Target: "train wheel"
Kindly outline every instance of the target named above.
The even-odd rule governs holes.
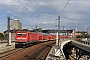
[[[26,46],[22,46],[22,48],[26,48]]]
[[[15,44],[15,48],[19,48],[18,44]]]
[[[28,46],[28,44],[26,44],[25,47],[26,49]]]

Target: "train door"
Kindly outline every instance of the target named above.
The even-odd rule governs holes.
[[[52,37],[49,33],[48,35],[48,40],[51,40],[52,38]]]

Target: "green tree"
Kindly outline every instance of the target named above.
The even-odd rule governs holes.
[[[0,33],[0,40],[3,40],[4,36],[3,33]]]
[[[82,35],[76,35],[76,38],[82,38]]]
[[[82,38],[90,38],[90,34],[84,34],[83,33]]]
[[[45,33],[49,34],[50,32],[50,30],[49,30]]]
[[[4,39],[7,40],[8,38],[8,34],[5,34]]]

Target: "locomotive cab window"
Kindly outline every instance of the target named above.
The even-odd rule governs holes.
[[[22,33],[22,36],[26,36],[26,33]]]
[[[26,36],[26,33],[22,33],[21,35],[21,33],[17,33],[17,36]]]
[[[22,36],[26,36],[26,34],[22,34]]]
[[[22,36],[22,34],[17,34],[18,36]]]

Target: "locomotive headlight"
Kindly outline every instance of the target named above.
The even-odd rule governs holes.
[[[22,38],[23,41],[26,41],[26,38]]]
[[[22,43],[25,44],[27,43]]]
[[[25,39],[27,38],[23,38],[21,39]]]
[[[19,43],[14,43],[17,44]]]

